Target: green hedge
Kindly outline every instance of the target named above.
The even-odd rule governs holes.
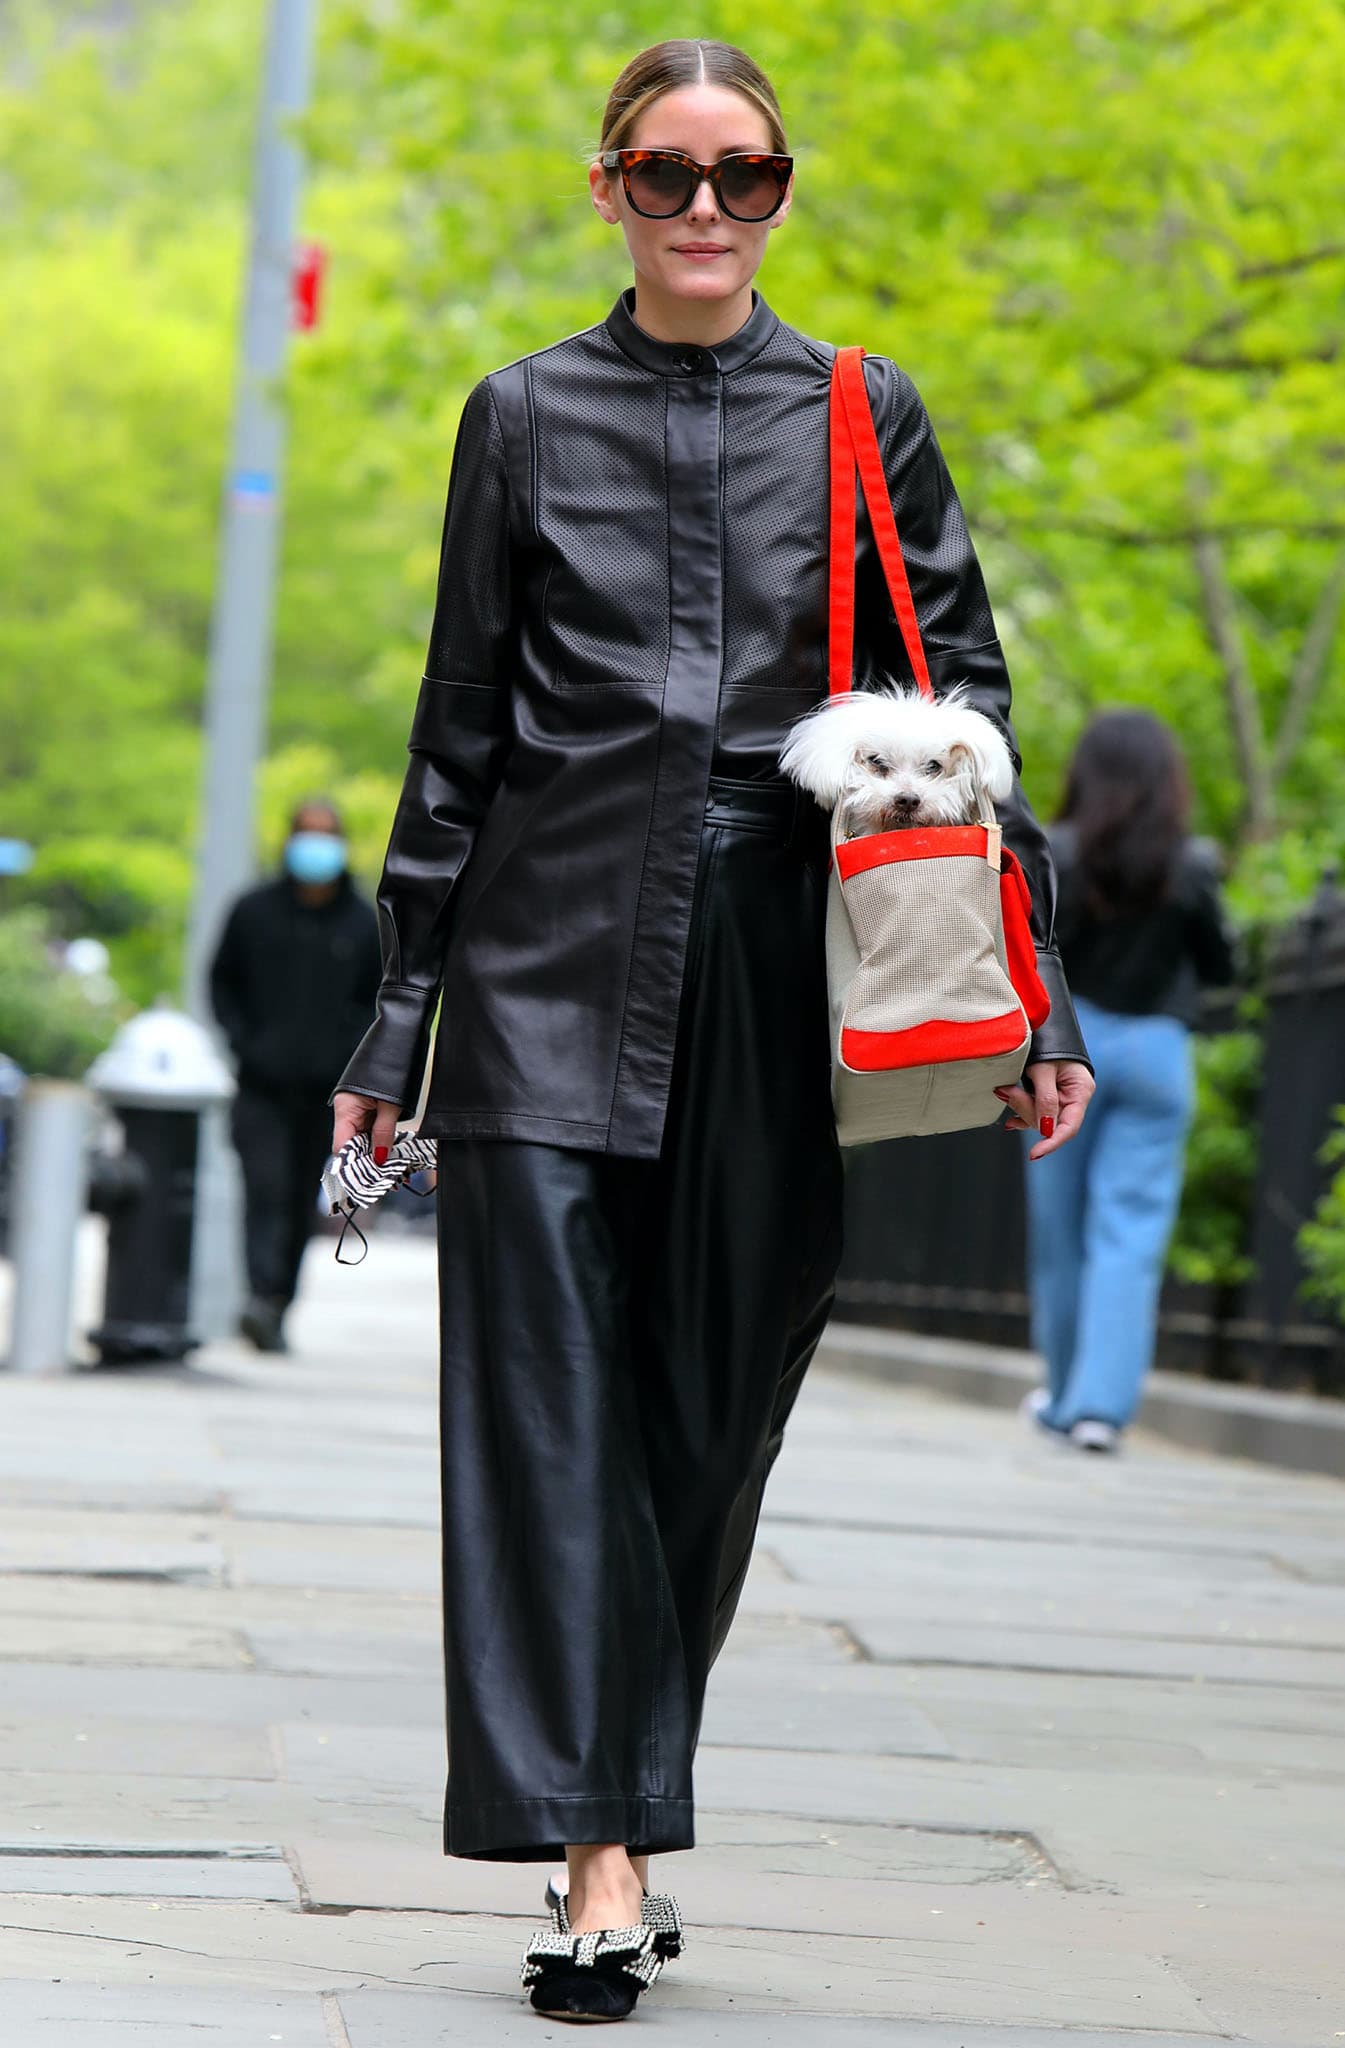
[[[54,958],[50,927],[42,911],[31,907],[0,915],[0,1049],[28,1073],[63,1079],[79,1078],[111,1038],[120,1020],[120,1002],[110,987],[64,971]]]

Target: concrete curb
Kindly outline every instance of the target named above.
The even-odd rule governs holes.
[[[1138,1420],[1143,1427],[1191,1449],[1345,1479],[1345,1405],[1313,1397],[1203,1381],[1157,1370],[1150,1375]],[[819,1366],[900,1384],[920,1386],[951,1397],[1002,1408],[1015,1408],[1041,1377],[1039,1361],[1030,1352],[844,1322],[832,1322],[816,1357]]]

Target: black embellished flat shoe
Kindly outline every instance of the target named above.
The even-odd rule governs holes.
[[[565,1894],[554,1893],[550,1927],[535,1935],[524,1955],[521,1978],[535,2012],[562,2021],[597,2023],[624,2020],[633,2009],[641,1992],[655,1983],[666,1961],[682,1953],[684,1941],[680,1912],[671,1894],[643,1895],[640,1926],[575,1935],[570,1932]]]
[[[663,1966],[652,1929],[638,1926],[573,1935],[559,1932],[554,1925],[535,1935],[524,1955],[521,1980],[535,2011],[544,2016],[565,2021],[596,2022],[624,2020],[631,2013],[641,1992],[655,1982]]]

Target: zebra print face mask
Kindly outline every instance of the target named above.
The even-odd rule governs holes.
[[[374,1163],[369,1136],[358,1132],[330,1161],[321,1179],[331,1212],[344,1220],[335,1255],[337,1264],[359,1265],[367,1254],[368,1241],[356,1220],[358,1213],[369,1209],[397,1186],[409,1183],[418,1174],[437,1168],[438,1142],[409,1135],[397,1138],[382,1166]],[[361,1246],[358,1258],[342,1257],[348,1231],[353,1231]],[[411,1189],[416,1194],[429,1195],[430,1188]]]

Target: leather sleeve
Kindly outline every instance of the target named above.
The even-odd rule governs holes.
[[[866,357],[865,370],[896,521],[933,685],[937,693],[966,683],[969,701],[997,724],[1006,736],[1018,772],[1022,765],[1011,721],[1011,686],[981,572],[958,499],[922,401],[909,377],[885,357]],[[1051,1003],[1050,1016],[1034,1036],[1028,1060],[1078,1061],[1091,1067],[1055,942],[1056,875],[1045,832],[1029,806],[1016,772],[1012,794],[997,810],[1006,842],[1019,858],[1030,887],[1038,967]],[[879,566],[873,560],[857,591],[857,641],[876,665],[873,682],[883,673],[911,683],[913,678]]]
[[[1192,840],[1187,849],[1186,903],[1188,944],[1199,981],[1203,986],[1224,987],[1233,984],[1237,974],[1237,949],[1221,898],[1222,865],[1218,848],[1208,840]]]
[[[462,415],[447,495],[435,610],[426,665],[409,738],[409,759],[376,897],[383,972],[375,1018],[337,1084],[338,1089],[397,1103],[410,1115],[418,1097],[443,970],[453,890],[499,781],[504,762],[514,650],[508,480],[503,439],[488,379],[471,393]]]

